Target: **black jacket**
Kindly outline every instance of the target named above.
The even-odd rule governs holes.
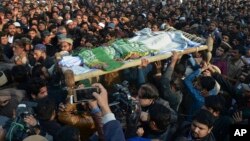
[[[203,138],[201,139],[196,139],[192,137],[191,132],[191,124],[189,123],[182,123],[184,124],[180,126],[180,129],[178,129],[176,137],[174,141],[216,141],[214,136],[212,132]]]

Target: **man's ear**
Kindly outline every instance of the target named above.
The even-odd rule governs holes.
[[[220,112],[218,111],[214,111],[213,114],[216,118],[217,117],[220,115]]]
[[[213,128],[213,125],[212,127],[208,129],[208,133],[211,133]]]
[[[38,97],[36,95],[32,94],[31,95],[32,99],[36,99]]]

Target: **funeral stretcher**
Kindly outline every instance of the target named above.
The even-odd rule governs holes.
[[[201,38],[194,35],[177,30],[171,27],[170,27],[164,32],[180,32],[184,35],[186,39],[188,39],[193,43],[199,43],[195,45],[197,46],[191,47],[185,47],[182,49],[177,49],[175,48],[172,50],[168,46],[167,49],[163,49],[165,45],[161,45],[158,43],[156,43],[158,47],[161,46],[163,47],[160,49],[162,53],[158,53],[153,55],[149,54],[143,58],[147,58],[149,62],[153,62],[166,59],[172,56],[171,50],[172,51],[176,50],[183,54],[187,54],[204,50],[207,50],[207,62],[209,62],[212,56],[211,53],[213,46],[213,39],[211,36],[206,39]],[[122,65],[120,67],[110,70],[107,71],[99,69],[91,69],[90,71],[83,73],[74,73],[72,69],[63,67],[63,71],[65,75],[66,80],[64,81],[71,81],[71,83],[81,80],[88,79],[96,79],[96,77],[118,71],[132,67],[133,67],[137,66],[141,64],[141,58],[137,58],[139,59],[128,60],[130,61],[124,61]],[[129,40],[136,40],[138,39],[146,44],[153,45],[155,41],[148,43],[148,40],[144,38],[144,40],[142,36],[141,37],[137,37]],[[161,40],[166,41],[164,40],[166,39],[162,38],[160,39],[156,39],[156,41]],[[146,35],[149,36],[151,35]]]

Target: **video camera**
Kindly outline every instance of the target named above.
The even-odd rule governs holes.
[[[109,96],[109,100],[111,103],[109,104],[112,111],[115,115],[117,120],[119,120],[125,130],[125,132],[130,130],[128,130],[129,127],[137,125],[138,122],[140,117],[141,108],[138,101],[132,98],[132,97],[129,90],[129,85],[128,81],[124,81],[120,84],[116,84],[114,85],[114,89],[117,91]]]
[[[33,108],[37,106],[37,103],[33,102],[23,101],[17,106],[16,113],[16,117],[12,120],[9,121],[4,128],[5,128],[7,132],[6,137],[6,141],[21,141],[26,137],[30,135],[36,134],[33,128],[28,126],[24,120],[25,117],[31,115],[35,116]]]

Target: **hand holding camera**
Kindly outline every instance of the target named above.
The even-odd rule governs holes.
[[[79,102],[84,102],[92,100],[96,99],[95,98],[93,95],[94,92],[99,93],[99,88],[97,87],[86,87],[84,88],[78,88],[74,90],[74,102],[78,103]]]
[[[30,125],[32,127],[36,126],[38,123],[34,116],[32,115],[28,115],[24,117],[24,122],[26,122],[26,124]]]
[[[94,91],[93,95],[97,101],[97,102],[100,107],[103,114],[104,115],[109,114],[107,113],[111,113],[111,112],[108,102],[108,95],[107,91],[103,86],[103,85],[99,83],[94,83],[96,84],[91,85],[98,88],[99,89],[99,93],[95,92]]]

